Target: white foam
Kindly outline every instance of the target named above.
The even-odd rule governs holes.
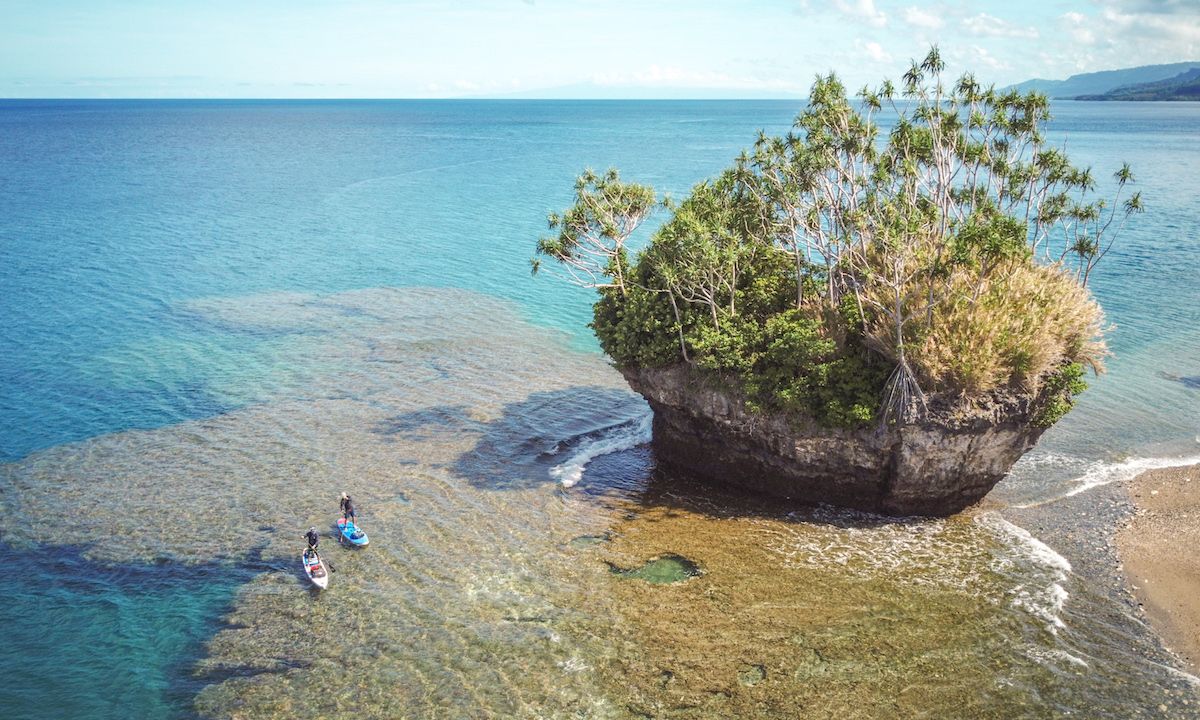
[[[1070,595],[1065,586],[1072,569],[1069,561],[1026,530],[1008,521],[996,513],[985,513],[977,518],[978,522],[1016,541],[1016,546],[1024,550],[1026,555],[1044,572],[1043,578],[1034,578],[1035,582],[1022,582],[1009,591],[1012,605],[1028,612],[1046,623],[1046,629],[1053,634],[1066,627],[1061,614]]]
[[[762,545],[779,555],[788,567],[834,572],[840,575],[866,579],[884,577],[899,585],[953,588],[970,593],[981,589],[991,555],[988,534],[974,531],[960,522],[943,520],[886,518],[872,514],[822,506],[789,515],[795,523],[784,525],[771,521],[751,521],[762,536]]]
[[[591,669],[589,665],[581,659],[575,656],[573,656],[565,660],[559,662],[558,665],[564,672],[571,673],[577,673],[586,671]]]
[[[1076,485],[1066,493],[1067,498],[1095,487],[1131,479],[1144,472],[1151,470],[1200,464],[1200,456],[1171,458],[1130,458],[1118,463],[1095,462],[1089,466],[1083,475],[1071,481]]]
[[[1077,656],[1062,650],[1054,650],[1054,654],[1075,664],[1084,668],[1089,668],[1090,666],[1087,661]]]
[[[1090,668],[1090,664],[1085,660],[1075,655],[1060,649],[1047,649],[1034,645],[1026,645],[1025,654],[1039,664],[1052,667],[1058,666],[1064,661],[1084,669]]]
[[[1023,467],[1027,476],[1029,472],[1048,471],[1058,478],[1071,477],[1071,479],[1053,483],[1059,490],[1053,495],[1012,506],[1019,509],[1026,509],[1043,505],[1076,495],[1096,487],[1130,480],[1142,473],[1151,470],[1200,464],[1200,455],[1168,457],[1133,457],[1118,462],[1090,461],[1083,458],[1054,454],[1031,453],[1020,461],[1019,467]],[[1066,491],[1061,490],[1065,485]]]
[[[1168,671],[1172,674],[1187,682],[1191,685],[1197,688],[1200,688],[1200,677],[1191,674],[1171,666],[1157,663],[1151,663],[1157,666]]]
[[[1015,538],[1029,550],[1032,558],[1048,567],[1055,569],[1065,574],[1071,572],[1072,568],[1068,560],[1023,528],[1012,523],[996,513],[986,513],[980,516],[977,520],[987,526],[1001,531]]]
[[[596,437],[581,443],[572,456],[562,463],[550,469],[549,474],[564,487],[570,488],[579,482],[588,463],[597,457],[607,454],[624,451],[650,442],[652,438],[652,414],[648,411],[638,417],[628,422],[601,433]]]
[[[1021,469],[1035,469],[1039,470],[1076,467],[1081,463],[1081,459],[1077,456],[1048,452],[1043,452],[1039,450],[1030,453],[1022,457],[1014,467],[1014,471]]]

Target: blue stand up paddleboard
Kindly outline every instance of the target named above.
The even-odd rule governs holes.
[[[344,518],[337,519],[337,526],[343,539],[357,546],[366,546],[369,541],[367,534],[362,530],[351,520],[349,521]]]

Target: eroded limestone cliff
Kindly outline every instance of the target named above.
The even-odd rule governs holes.
[[[1036,442],[1045,429],[1030,422],[1044,398],[1021,393],[997,393],[970,407],[934,402],[923,420],[898,427],[847,430],[825,428],[803,418],[750,411],[737,389],[722,387],[683,364],[662,368],[622,368],[622,372],[633,389],[645,398],[654,411],[653,443],[660,462],[704,478],[773,495],[814,503],[820,502],[895,515],[948,515],[959,511],[980,500]]]

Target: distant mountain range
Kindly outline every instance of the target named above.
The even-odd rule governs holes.
[[[1119,100],[1145,100],[1200,99],[1195,90],[1187,90],[1188,84],[1196,79],[1190,72],[1200,68],[1200,61],[1145,66],[1073,75],[1065,80],[1032,79],[1010,87],[1024,92],[1037,91],[1056,99]]]
[[[1180,100],[1200,100],[1200,66],[1165,80],[1122,86],[1102,94],[1077,96],[1077,100],[1155,101]]]

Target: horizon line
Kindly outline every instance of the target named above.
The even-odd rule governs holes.
[[[644,101],[649,102],[699,101],[710,102],[784,101],[808,101],[808,96],[770,97],[515,97],[493,96],[431,97],[414,96],[404,97],[302,97],[279,96],[245,97],[135,97],[111,97],[97,96],[75,97],[31,97],[0,97],[0,102],[13,101],[204,101],[224,102],[237,101],[255,102],[264,101],[284,101],[307,102],[319,101],[338,102],[385,102],[408,101],[457,102],[483,101],[508,102],[552,101],[617,102]]]

